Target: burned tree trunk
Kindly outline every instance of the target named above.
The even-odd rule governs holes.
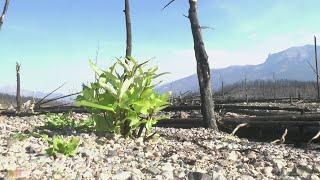
[[[319,73],[318,68],[317,53],[317,40],[315,35],[314,37],[315,51],[315,56],[316,70],[316,74],[317,82],[316,80],[317,84],[317,100],[319,100],[320,98],[320,94],[319,79]]]
[[[197,12],[197,0],[189,0],[190,9],[189,10],[189,18],[191,25],[194,43],[194,47],[195,55],[197,62],[197,71],[200,90],[201,98],[201,111],[204,119],[204,123],[206,127],[212,128],[218,130],[217,126],[216,121],[214,117],[214,104],[212,96],[212,89],[210,79],[210,71],[208,59],[208,55],[207,55],[202,37],[201,30],[198,19]]]
[[[19,112],[21,109],[21,99],[20,84],[20,66],[22,66],[18,63],[16,63],[16,72],[17,84],[16,95],[17,111]]]
[[[2,13],[2,15],[0,17],[0,30],[4,21],[5,16],[9,5],[10,0],[6,0],[5,3]]]
[[[130,57],[132,53],[132,35],[131,22],[130,11],[130,7],[129,0],[125,0],[125,7],[124,14],[125,12],[126,29],[126,55],[124,56],[129,57]]]

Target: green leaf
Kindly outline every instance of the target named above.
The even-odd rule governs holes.
[[[90,101],[80,100],[82,101],[78,101],[76,104],[79,106],[84,106],[88,107],[95,108],[108,111],[114,112],[114,108],[111,106],[100,105],[100,104],[89,102]]]
[[[94,61],[89,60],[90,65],[91,67],[98,76],[99,76],[104,72],[102,70],[97,67],[95,63],[92,62]]]
[[[96,125],[96,130],[99,132],[104,132],[106,131],[113,132],[115,127],[114,126],[112,121],[114,120],[109,116],[104,117],[100,115],[93,115],[93,118],[96,124],[95,127]]]
[[[145,126],[149,131],[156,122],[156,119],[150,119],[154,113],[162,109],[168,105],[168,95],[158,95],[154,90],[155,86],[153,82],[155,78],[168,73],[157,73],[158,67],[153,67],[146,70],[148,61],[139,64],[133,57],[128,57],[124,59],[116,59],[115,63],[104,72],[91,62],[90,62],[95,73],[99,75],[98,82],[91,83],[91,86],[83,89],[82,96],[77,97],[77,105],[88,107],[88,109],[92,112],[95,128],[98,131],[109,131],[115,133],[120,133],[124,136],[130,135],[141,125]],[[64,122],[63,118],[55,120],[51,125],[61,125],[64,127],[70,126],[81,129],[84,123],[75,123],[72,121],[68,121]],[[65,149],[69,154],[73,154],[73,151],[69,151],[69,148],[73,149],[71,145],[65,146],[58,145],[60,146],[56,148]],[[87,127],[92,126],[88,124]]]
[[[123,62],[119,59],[117,59],[118,64],[122,66],[126,73],[127,72],[131,72],[131,70],[129,66],[125,63]]]
[[[106,90],[114,95],[118,94],[117,93],[117,92],[113,86],[108,82],[107,83],[105,78],[99,78],[99,82],[100,86],[104,88]]]
[[[132,78],[128,79],[126,79],[123,83],[120,89],[118,94],[119,98],[120,99],[121,99],[123,95],[128,89],[132,83],[134,79]]]
[[[152,94],[154,93],[154,90],[150,88],[146,89],[142,92],[141,97],[143,98],[147,98]]]

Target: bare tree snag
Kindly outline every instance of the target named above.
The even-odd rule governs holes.
[[[201,32],[201,26],[200,28],[197,12],[197,0],[189,0],[189,6],[190,4],[189,13],[189,18],[191,26],[194,43],[194,47],[195,55],[197,63],[197,71],[199,83],[201,98],[201,110],[204,120],[205,126],[213,129],[218,130],[217,124],[214,115],[214,103],[212,97],[212,89],[210,79],[210,71],[208,59],[208,56],[206,52]]]
[[[4,21],[5,16],[9,5],[10,0],[6,0],[5,3],[2,13],[2,15],[0,17],[0,30]]]
[[[245,95],[246,103],[248,103],[248,92],[247,81],[247,77],[245,73],[244,77],[245,75],[245,83],[244,81],[245,85]]]
[[[130,7],[129,0],[125,0],[125,7],[124,14],[125,12],[126,29],[126,55],[124,56],[129,57],[130,57],[132,53],[132,33],[131,22],[130,11]]]
[[[16,95],[17,111],[19,112],[21,109],[21,99],[20,84],[20,68],[21,66],[17,61],[16,66],[16,72],[17,84]]]
[[[317,85],[317,98],[319,101],[320,97],[320,93],[319,80],[319,73],[318,68],[317,53],[317,40],[315,35],[314,37],[315,51],[315,56],[316,70]]]

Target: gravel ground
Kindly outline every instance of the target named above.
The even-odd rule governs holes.
[[[42,139],[31,136],[21,141],[12,138],[12,134],[17,131],[27,133],[33,131],[34,127],[42,125],[46,116],[34,116],[30,117],[0,117],[0,179],[20,178],[25,179],[139,179],[198,179],[196,178],[221,180],[229,179],[320,179],[320,151],[305,149],[297,149],[289,145],[273,145],[269,143],[261,143],[253,142],[223,133],[205,129],[189,129],[157,128],[160,137],[157,136],[145,143],[140,139],[132,140],[110,135],[98,136],[93,133],[84,133],[67,131],[64,136],[69,139],[73,135],[81,138],[81,143],[74,157],[66,157],[60,154],[55,158],[46,155],[45,150],[48,146],[47,142]],[[48,132],[50,136],[60,132]]]

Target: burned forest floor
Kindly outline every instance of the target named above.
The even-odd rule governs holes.
[[[80,131],[72,129],[56,130],[42,128],[46,120],[45,114],[27,117],[14,117],[0,116],[0,179],[18,178],[23,179],[196,179],[200,177],[204,179],[312,179],[320,179],[320,151],[312,148],[297,148],[289,144],[272,144],[268,142],[254,142],[225,133],[202,128],[183,129],[171,128],[154,128],[158,134],[147,141],[140,139],[127,139],[111,134],[98,134],[88,131]],[[59,154],[52,156],[48,155],[45,150],[49,147],[48,142],[36,135],[42,133],[51,137],[60,135],[67,139],[73,137],[80,137],[80,143],[73,158]],[[78,122],[88,117],[84,114],[72,114]]]

